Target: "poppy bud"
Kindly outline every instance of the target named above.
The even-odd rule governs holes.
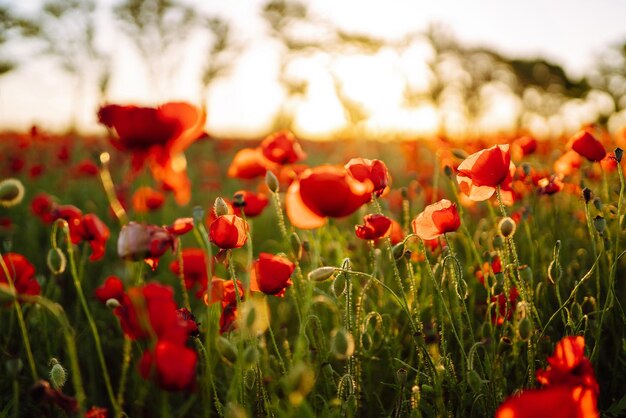
[[[504,241],[502,236],[500,235],[496,235],[493,240],[493,247],[496,249],[502,249],[504,245]]]
[[[331,279],[337,269],[335,267],[323,266],[309,272],[308,277],[310,281],[318,282],[322,282]]]
[[[298,235],[295,231],[290,236],[290,244],[295,257],[298,261],[301,258],[302,254],[302,244]]]
[[[467,152],[462,149],[459,149],[457,148],[452,150],[452,154],[457,158],[462,159],[464,160],[468,158],[469,154],[468,156]]]
[[[286,379],[286,388],[289,394],[289,401],[294,405],[299,405],[313,388],[315,384],[315,373],[307,366],[303,363],[297,363],[291,370]]]
[[[253,366],[251,365],[257,364],[256,363],[258,359],[258,350],[253,346],[248,346],[244,351],[243,356],[244,364],[248,366]]]
[[[532,335],[533,329],[532,323],[528,317],[525,317],[519,322],[518,327],[518,332],[521,339],[525,341]]]
[[[23,199],[25,192],[24,186],[21,181],[13,178],[9,178],[1,181],[0,184],[0,206],[7,207],[11,207],[16,205],[20,203]]]
[[[53,358],[50,361],[51,368],[49,374],[50,380],[52,385],[54,389],[58,389],[62,388],[65,384],[67,380],[67,373],[65,369],[59,363],[57,359]]]
[[[111,299],[107,299],[105,304],[107,307],[108,308],[113,310],[121,306],[119,301],[118,300],[114,298],[109,298]]]
[[[23,368],[23,363],[21,359],[20,358],[16,358],[14,359],[10,359],[5,362],[5,366],[8,376],[12,378],[12,379],[16,379],[19,375],[21,372]]]
[[[593,198],[592,202],[594,206],[598,211],[602,211],[603,207],[603,205],[601,199],[598,197],[594,197],[596,198]]]
[[[351,356],[354,352],[355,346],[354,340],[351,334],[345,330],[341,329],[337,329],[332,332],[331,337],[331,346],[330,351],[334,354],[336,358],[341,360],[346,359]]]
[[[407,187],[401,187],[400,190],[401,195],[403,199],[408,199],[409,195]]]
[[[599,215],[593,219],[593,224],[597,232],[601,235],[602,235],[605,230],[606,226],[606,222],[604,217],[603,217]]]
[[[214,204],[214,209],[216,216],[228,215],[229,211],[228,206],[224,200],[220,197],[217,197]]]
[[[452,178],[452,176],[454,173],[453,169],[449,165],[445,165],[447,166],[444,166],[444,173],[448,178]]]
[[[531,168],[530,164],[526,163],[523,163],[522,166],[523,171],[525,176],[530,176],[531,174]]]
[[[515,221],[511,218],[510,217],[506,217],[502,219],[501,219],[498,225],[498,228],[499,234],[505,238],[507,238],[511,236],[515,233],[516,229],[516,225]]]
[[[273,172],[269,171],[267,171],[265,177],[265,183],[269,190],[273,192],[273,193],[277,193],[279,190],[279,182],[276,176]]]
[[[429,396],[434,394],[435,393],[434,388],[430,385],[426,384],[422,384],[421,389],[422,392],[425,396]]]
[[[404,255],[406,251],[406,245],[403,243],[405,242],[401,242],[397,244],[392,248],[392,253],[395,260],[401,260]]]
[[[589,203],[592,199],[593,197],[593,193],[590,188],[585,187],[582,191],[582,194],[585,201],[585,203]]]
[[[205,211],[203,210],[205,209],[200,206],[195,206],[192,211],[192,215],[194,220],[194,224],[198,225],[201,224],[205,216]]]
[[[477,393],[481,392],[483,381],[475,370],[470,370],[467,374],[467,380],[470,387],[475,393]]]
[[[62,274],[65,270],[67,262],[66,258],[63,252],[58,248],[51,248],[48,252],[46,261],[48,267],[52,273],[52,274],[57,275]]]
[[[403,386],[406,384],[407,378],[407,370],[403,368],[401,368],[396,371],[396,379],[398,383],[402,386]]]
[[[609,238],[608,237],[604,237],[603,244],[604,242],[604,247],[605,251],[609,251],[611,248],[611,242]]]
[[[229,364],[234,364],[237,359],[237,349],[229,340],[224,337],[220,336],[216,342],[216,348],[221,358]]]
[[[520,278],[522,279],[523,283],[531,283],[533,279],[533,275],[532,270],[528,265],[522,265],[524,266],[520,266],[519,270]]]
[[[621,162],[623,155],[623,151],[621,148],[617,147],[614,151],[615,158],[618,163],[622,163]]]

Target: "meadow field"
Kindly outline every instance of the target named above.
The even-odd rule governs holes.
[[[182,103],[170,103],[157,108],[109,105],[100,109],[99,121],[108,128],[108,135],[50,134],[40,130],[0,133],[0,371],[0,416],[171,417],[294,417],[360,416],[463,417],[617,417],[626,415],[626,286],[623,133],[610,134],[599,125],[586,127],[573,136],[540,141],[524,134],[455,141],[435,136],[400,142],[352,141],[317,142],[300,140],[285,130],[254,141],[211,138],[204,133],[204,110]]]

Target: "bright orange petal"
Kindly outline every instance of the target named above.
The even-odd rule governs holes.
[[[326,222],[326,218],[319,216],[308,208],[304,203],[300,195],[300,186],[299,181],[295,180],[288,188],[285,199],[287,216],[295,227],[302,229],[314,229],[323,226]]]

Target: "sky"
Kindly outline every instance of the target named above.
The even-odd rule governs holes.
[[[621,0],[527,0],[523,2],[503,0],[440,0],[436,1],[408,0],[311,0],[307,2],[313,15],[330,20],[348,32],[366,33],[391,39],[401,38],[406,33],[423,30],[435,22],[444,24],[465,44],[487,46],[510,56],[525,57],[540,56],[561,64],[570,76],[578,78],[589,72],[600,53],[610,45],[626,41],[626,26],[622,23],[626,12],[626,2]],[[213,84],[208,94],[208,130],[219,135],[260,136],[271,128],[272,117],[286,99],[276,80],[279,54],[276,44],[267,38],[268,28],[259,15],[263,0],[187,0],[199,10],[223,16],[232,23],[237,43],[243,48],[232,74]],[[93,89],[85,89],[77,106],[73,80],[59,70],[53,61],[40,55],[28,56],[29,49],[14,45],[9,51],[21,61],[20,68],[0,79],[0,129],[24,129],[36,123],[44,129],[61,130],[76,115],[79,128],[91,132],[100,129],[94,116],[98,105]],[[146,72],[137,52],[106,11],[116,0],[100,0],[99,43],[112,54],[113,75],[107,99],[112,102],[152,105],[173,99],[200,103],[198,78],[207,44],[207,39],[195,38],[186,45],[175,81],[164,91],[157,93],[151,88]],[[406,58],[387,53],[359,62],[333,64],[333,71],[344,71],[353,82],[345,87],[380,104],[380,110],[396,102],[400,91],[393,81]],[[345,123],[338,101],[333,96],[323,62],[301,63],[302,72],[307,72],[310,86],[306,101],[298,104],[295,124],[310,136],[320,135]],[[420,131],[431,129],[436,117],[432,108],[424,107],[412,113],[383,113],[372,123],[382,129],[392,125]],[[388,82],[377,89],[365,80],[359,81],[360,68],[366,67]],[[8,1],[25,13],[33,10],[37,1],[26,4]],[[428,60],[428,51],[413,51],[408,60]]]

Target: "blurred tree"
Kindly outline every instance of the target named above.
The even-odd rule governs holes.
[[[160,99],[167,87],[164,83],[169,83],[184,57],[185,50],[181,47],[187,40],[190,34],[202,24],[205,23],[201,17],[192,7],[177,0],[124,0],[114,8],[114,13],[123,29],[135,45],[146,64],[150,79]]]
[[[206,102],[209,87],[215,80],[228,75],[232,68],[237,54],[241,51],[241,47],[234,43],[231,28],[228,22],[221,18],[217,17],[207,17],[203,26],[209,30],[212,41],[202,73],[202,91],[201,95],[203,102]]]
[[[75,108],[70,128],[75,128],[78,116],[82,110],[86,87],[93,83],[97,83],[100,103],[105,100],[110,76],[110,56],[101,50],[96,43],[96,33],[97,27],[96,16],[97,8],[95,0],[46,0],[36,18],[37,30],[30,33],[34,38],[43,43],[44,53],[53,57],[59,63],[64,71],[75,79],[74,101]]]
[[[610,95],[613,100],[615,110],[619,111],[626,109],[626,42],[612,46],[607,50],[600,54],[597,67],[592,72],[589,77],[590,83],[593,87],[606,92]]]
[[[33,22],[27,19],[17,16],[8,5],[0,4],[0,52],[13,39],[36,35],[38,29],[37,25]],[[4,75],[13,70],[20,64],[13,59],[6,58],[0,55],[0,76]]]

